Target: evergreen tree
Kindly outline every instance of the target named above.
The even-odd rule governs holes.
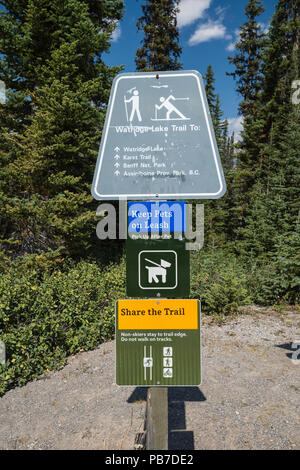
[[[234,73],[227,74],[234,77],[237,83],[237,91],[241,95],[242,99],[239,106],[239,111],[243,118],[243,128],[242,139],[238,146],[239,151],[238,153],[236,179],[235,183],[238,199],[243,194],[251,192],[253,185],[257,179],[257,173],[259,166],[263,133],[263,121],[260,114],[261,108],[259,98],[263,80],[262,69],[262,55],[266,40],[265,34],[261,32],[261,27],[256,18],[263,13],[264,9],[261,1],[257,0],[249,0],[245,8],[245,13],[247,20],[240,28],[240,38],[236,46],[237,52],[234,57],[229,57],[229,61],[235,68]]]
[[[286,217],[290,212],[291,204],[284,195],[294,178],[292,174],[296,167],[295,161],[291,164],[292,141],[295,147],[294,152],[298,153],[297,146],[290,127],[300,121],[294,111],[291,98],[292,86],[292,81],[300,76],[299,37],[300,25],[299,18],[300,1],[291,0],[279,0],[270,26],[269,35],[263,55],[263,62],[262,71],[263,75],[262,90],[258,97],[258,111],[254,120],[246,116],[242,146],[238,166],[240,170],[237,174],[239,179],[237,194],[240,194],[242,222],[237,232],[242,235],[242,244],[249,245],[251,238],[251,231],[256,234],[254,253],[274,253],[275,238],[272,234],[282,234],[290,230],[291,225],[295,223],[283,224]],[[257,207],[261,208],[259,212],[255,211]],[[257,229],[253,229],[256,223]]]
[[[177,17],[179,0],[146,0],[146,4],[142,6],[143,14],[139,19],[137,23],[138,30],[144,31],[144,36],[141,47],[137,49],[135,62],[138,71],[155,71],[178,70],[183,66],[178,60],[181,54],[182,49],[179,44],[179,34],[177,26]]]
[[[95,230],[94,212],[90,192],[90,186],[112,81],[119,68],[106,66],[102,59],[103,52],[108,50],[112,33],[122,14],[123,2],[118,0],[72,0],[47,2],[43,0],[5,2],[6,10],[0,18],[0,51],[3,55],[0,64],[0,73],[9,89],[8,102],[0,107],[0,120],[2,135],[0,143],[1,175],[0,197],[3,232],[2,246],[17,254],[60,248],[69,253],[78,253],[88,247]],[[11,42],[7,41],[6,30]]]
[[[224,138],[227,139],[227,133],[225,137],[224,135],[224,129],[225,121],[222,120],[223,116],[223,112],[221,109],[220,96],[218,93],[216,96],[216,101],[213,114],[213,119],[215,134],[219,150],[222,151]]]
[[[206,73],[204,77],[205,83],[205,88],[207,100],[212,120],[214,128],[216,139],[220,151],[222,144],[222,135],[224,132],[224,121],[222,121],[223,113],[221,109],[220,97],[219,94],[216,94],[215,85],[215,79],[213,70],[210,64],[207,69]]]
[[[245,8],[246,22],[240,28],[240,37],[236,46],[237,52],[234,57],[229,57],[229,61],[235,68],[234,72],[227,74],[232,76],[236,80],[238,93],[241,95],[242,100],[239,106],[239,111],[243,118],[243,125],[242,140],[237,144],[236,168],[232,175],[232,188],[233,194],[232,215],[237,235],[239,236],[245,224],[245,219],[249,213],[257,189],[255,185],[257,181],[261,158],[263,125],[263,121],[260,115],[260,104],[259,95],[261,90],[263,78],[262,73],[262,54],[266,39],[256,18],[263,13],[264,9],[261,1],[257,0],[249,0]]]
[[[234,168],[234,160],[235,142],[235,138],[234,131],[231,136],[228,136],[228,120],[224,120],[222,124],[222,131],[221,140],[220,155],[221,153],[223,159],[223,163],[224,173],[227,174]]]
[[[211,65],[208,65],[206,73],[204,77],[205,83],[205,90],[209,108],[212,115],[214,114],[214,111],[216,104],[215,81],[215,79],[213,69]]]
[[[222,120],[223,112],[221,108],[220,97],[216,92],[215,87],[215,82],[214,73],[211,65],[209,65],[204,77],[206,94],[213,124],[218,147],[226,181],[228,183],[229,172],[232,168],[233,163],[233,143],[232,138],[228,137],[228,120]],[[206,232],[205,237],[208,245],[215,248],[225,246],[229,230],[229,199],[230,189],[227,183],[227,194],[220,200],[205,201],[205,228]]]
[[[271,138],[270,144],[266,147],[264,157],[267,170],[265,177],[258,180],[254,188],[255,194],[250,212],[246,219],[245,227],[241,231],[243,238],[240,246],[244,255],[251,253],[254,257],[262,259],[271,258],[276,265],[282,256],[279,249],[291,251],[288,247],[290,236],[293,240],[294,246],[299,233],[300,209],[300,113],[296,108],[290,115],[280,142],[276,148]],[[299,252],[300,244],[292,256],[296,259]]]
[[[240,27],[240,37],[236,46],[237,52],[234,57],[229,57],[229,61],[235,68],[234,72],[227,74],[233,76],[237,83],[237,92],[242,96],[242,101],[239,105],[239,111],[244,117],[254,115],[256,110],[257,102],[257,95],[261,88],[262,75],[261,74],[261,56],[265,38],[260,26],[256,19],[260,15],[265,11],[262,2],[258,0],[249,0],[245,8],[245,14],[248,19],[245,24]]]
[[[281,138],[282,129],[285,125],[292,108],[291,97],[292,84],[293,80],[298,80],[300,75],[300,4],[299,0],[279,0],[277,5],[276,10],[271,22],[268,39],[263,58],[264,62],[262,70],[264,77],[262,89],[261,103],[263,111],[262,115],[264,120],[264,142],[268,142],[271,129],[273,133],[273,139],[277,140]]]

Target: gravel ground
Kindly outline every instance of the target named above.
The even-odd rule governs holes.
[[[174,450],[209,449],[300,449],[300,354],[298,364],[293,364],[291,343],[300,339],[300,314],[295,311],[273,312],[251,307],[244,309],[241,315],[219,324],[204,317],[202,329],[203,380],[200,388],[169,388],[169,448]],[[42,379],[12,390],[0,399],[0,449],[118,449],[131,450],[136,448],[137,435],[143,434],[146,388],[117,387],[114,383],[114,342],[109,342],[90,352],[82,353],[70,358],[67,365],[60,371],[51,372]]]

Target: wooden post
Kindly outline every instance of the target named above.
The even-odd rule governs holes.
[[[146,427],[146,450],[168,450],[168,387],[156,388],[149,388],[147,394]]]

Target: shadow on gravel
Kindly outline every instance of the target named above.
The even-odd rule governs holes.
[[[168,387],[168,430],[169,450],[194,450],[194,431],[186,431],[186,425],[185,402],[201,402],[206,401],[206,398],[198,387]],[[147,393],[148,387],[137,387],[130,396],[127,401],[129,403],[134,403],[143,401],[147,402]]]
[[[276,345],[276,347],[287,350],[292,352],[285,355],[290,359],[295,359],[295,352],[300,349],[300,342],[295,343],[291,342],[293,343],[288,343],[280,345]]]
[[[198,387],[168,387],[168,408],[169,450],[194,450],[194,431],[186,431],[186,423],[185,402],[201,402],[206,401],[206,398]]]
[[[148,387],[136,387],[133,392],[130,396],[127,401],[129,403],[134,403],[144,401],[148,400],[147,399],[147,393]]]

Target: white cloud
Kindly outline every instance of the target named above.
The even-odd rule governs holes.
[[[181,0],[179,6],[180,10],[177,17],[179,27],[183,27],[193,23],[197,20],[203,17],[204,12],[211,6],[212,0]]]
[[[118,23],[115,29],[112,34],[111,38],[112,42],[117,42],[119,38],[120,38],[122,33],[120,24]]]
[[[227,119],[229,125],[228,128],[228,132],[230,136],[234,131],[235,137],[235,142],[240,141],[241,139],[241,133],[243,130],[243,117],[242,116],[235,118],[231,118]]]
[[[235,44],[236,44],[235,42],[231,42],[227,47],[226,50],[232,52],[235,50]]]
[[[225,25],[223,23],[226,8],[222,7],[218,7],[214,10],[218,20],[213,20],[209,18],[206,12],[210,7],[213,1],[214,0],[181,0],[179,4],[178,23],[179,28],[192,24],[198,20],[204,19],[204,22],[200,22],[188,42],[190,46],[216,39],[223,39],[232,40],[228,36]]]
[[[267,34],[268,34],[270,28],[270,24],[268,23],[263,23],[259,22],[258,24],[260,27],[262,31],[262,33]]]
[[[228,51],[233,52],[235,50],[236,44],[237,43],[240,41],[240,35],[241,31],[238,29],[236,29],[235,32],[235,40],[230,43],[229,44],[226,49]]]
[[[194,33],[189,40],[189,45],[193,46],[194,45],[205,42],[215,39],[221,39],[226,37],[226,28],[219,20],[215,21],[210,20],[206,23],[199,25]]]

